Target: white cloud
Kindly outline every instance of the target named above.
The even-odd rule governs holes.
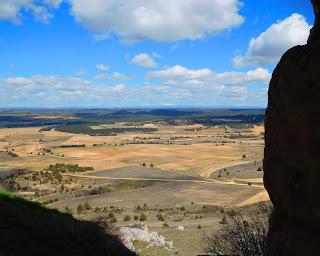
[[[141,53],[136,55],[130,60],[131,65],[132,64],[135,64],[141,67],[146,68],[156,68],[158,65],[154,59],[154,58],[158,58],[161,56],[157,54],[150,55],[146,53]]]
[[[7,79],[0,81],[0,105],[7,106],[98,106],[151,106],[164,104],[204,106],[247,106],[251,105],[256,106],[260,106],[266,102],[266,88],[271,76],[271,75],[266,69],[258,68],[245,72],[224,72],[218,73],[208,68],[194,69],[190,69],[177,65],[176,66],[164,68],[161,70],[147,72],[145,76],[145,80],[143,84],[136,83],[128,86],[123,83],[119,84],[115,83],[116,78],[124,78],[118,73],[114,73],[109,76],[106,74],[99,74],[91,80],[85,79],[78,77],[43,76],[39,75],[28,77],[8,77]]]
[[[242,3],[238,0],[155,0],[107,0],[70,0],[72,7],[72,13],[78,22],[95,34],[101,34],[105,36],[111,33],[118,35],[125,41],[131,42],[144,40],[163,41],[177,41],[187,39],[194,40],[203,38],[209,35],[213,35],[225,30],[229,30],[240,25],[244,22],[244,18],[238,13]]]
[[[35,19],[45,23],[48,23],[53,16],[49,11],[50,8],[58,8],[62,0],[0,0],[0,20],[8,20],[12,22],[17,24],[21,23],[21,17],[22,19],[21,11],[23,10],[31,12],[34,15]]]
[[[229,72],[217,73],[207,68],[200,69],[194,70],[178,65],[166,68],[162,70],[158,71],[151,71],[146,74],[146,79],[158,79],[166,81],[167,84],[177,84],[200,85],[211,84],[218,85],[240,85],[254,83],[267,83],[270,81],[271,75],[268,70],[262,68],[258,68],[247,72]]]
[[[130,77],[118,72],[114,72],[112,75],[112,78],[116,80],[129,80],[132,78]]]
[[[97,81],[101,81],[108,80],[109,79],[109,75],[107,74],[97,74],[99,75],[95,75],[93,79]]]
[[[306,21],[305,17],[299,14],[292,14],[291,16],[270,26],[266,31],[262,33],[256,38],[251,39],[249,45],[247,52],[244,56],[236,56],[233,60],[234,65],[237,67],[242,67],[251,65],[254,66],[258,66],[277,63],[284,52],[293,46],[306,44],[309,35],[309,31],[311,27]]]
[[[261,97],[252,97],[252,92],[251,85],[255,85],[264,89],[271,79],[271,75],[269,71],[263,68],[259,68],[245,72],[227,72],[217,73],[207,68],[197,69],[189,69],[179,65],[168,67],[162,70],[149,72],[146,74],[145,78],[148,84],[152,84],[156,81],[160,81],[160,85],[165,89],[167,94],[170,93],[181,99],[193,102],[198,105],[213,105],[218,103],[226,105],[226,102],[231,105],[248,105],[255,100],[257,100],[252,105],[265,104],[266,94],[256,94]],[[260,91],[263,89],[254,89]]]
[[[118,84],[120,85],[117,85],[111,89],[115,92],[120,93],[124,91],[125,87],[123,84]]]
[[[31,97],[35,97],[37,95],[46,95],[46,97],[50,97],[52,95],[59,98],[64,99],[67,97],[69,99],[79,99],[83,100],[84,98],[93,99],[98,98],[103,96],[112,95],[112,93],[116,93],[123,92],[125,88],[125,85],[107,86],[99,86],[89,80],[82,79],[77,77],[66,77],[50,76],[46,76],[36,75],[38,76],[26,77],[10,77],[3,81],[2,81],[1,85],[9,92],[17,97],[24,97],[27,95]]]
[[[108,71],[110,69],[109,66],[108,66],[104,64],[98,64],[97,66],[96,64],[96,69],[100,71]]]

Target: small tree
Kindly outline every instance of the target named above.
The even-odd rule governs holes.
[[[245,214],[242,212],[229,211],[224,217],[226,221],[221,221],[222,224],[221,229],[218,233],[205,234],[203,244],[206,253],[210,253],[210,255],[222,256],[223,255],[252,256],[263,256],[265,248],[269,217],[271,213],[271,207],[267,207],[260,205],[259,214],[249,213],[251,214]]]
[[[146,221],[147,219],[147,215],[144,213],[143,212],[140,216],[140,221]]]
[[[128,215],[127,214],[124,218],[124,221],[131,221],[131,217]]]
[[[114,212],[110,212],[108,215],[108,218],[111,219],[115,218],[115,216]]]

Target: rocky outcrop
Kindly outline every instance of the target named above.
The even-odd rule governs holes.
[[[274,211],[270,220],[270,228],[267,243],[267,249],[265,255],[270,256],[320,255],[320,139],[320,40],[320,5],[319,0],[313,0],[316,17],[316,23],[311,32],[307,45],[294,47],[284,55],[274,71],[269,90],[269,101],[266,113],[266,121],[264,171],[265,171],[264,182],[274,206]]]
[[[120,228],[119,232],[119,236],[125,246],[132,251],[136,251],[136,250],[133,244],[134,241],[142,241],[147,242],[150,244],[146,248],[153,247],[162,247],[170,251],[173,247],[173,245],[172,241],[168,241],[166,238],[156,232],[152,232],[150,234],[149,231],[146,225],[147,224],[139,223],[134,223],[124,227]]]

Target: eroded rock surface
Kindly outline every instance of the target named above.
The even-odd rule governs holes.
[[[319,1],[312,0],[317,17],[315,25],[312,31],[307,45],[294,47],[283,56],[273,74],[269,90],[269,102],[266,114],[266,130],[265,137],[266,141],[264,165],[265,174],[264,178],[265,186],[274,205],[274,211],[270,223],[266,255],[271,256],[320,255],[320,122],[320,45],[319,22],[320,16]]]

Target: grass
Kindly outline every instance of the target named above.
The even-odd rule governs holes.
[[[109,234],[106,230],[106,226],[99,225],[96,223],[85,221],[81,221],[74,218],[70,214],[62,213],[56,210],[47,208],[39,203],[33,202],[13,194],[0,190],[0,255],[91,255],[136,255],[127,250],[120,242],[116,236]]]

